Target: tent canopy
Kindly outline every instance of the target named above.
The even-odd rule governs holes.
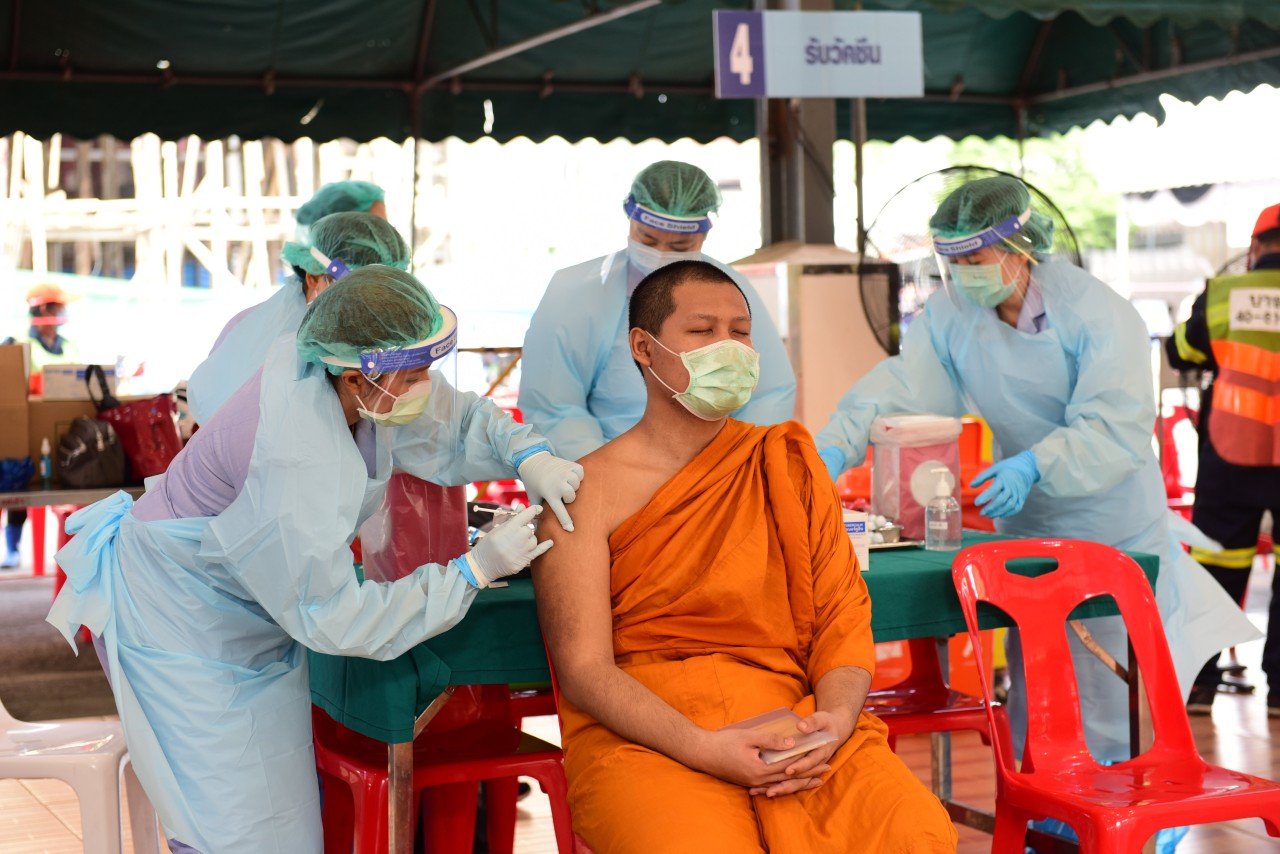
[[[702,0],[300,0],[49,0],[0,0],[0,45],[8,47],[0,67],[0,132],[130,137],[149,131],[171,139],[193,133],[203,137],[354,138],[528,138],[747,139],[755,134],[754,103],[713,98],[711,10],[751,7],[751,3]],[[866,0],[864,9],[920,10],[924,17],[925,99],[868,101],[868,137],[1037,135],[1144,111],[1160,116],[1158,96],[1165,92],[1193,101],[1280,80],[1280,4],[1274,0],[1101,0],[1087,4],[1050,0]],[[846,136],[850,128],[844,101],[836,127]]]

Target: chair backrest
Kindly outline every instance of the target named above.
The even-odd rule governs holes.
[[[949,695],[950,689],[942,673],[936,640],[932,638],[913,638],[905,641],[908,664],[906,675],[894,681],[890,678],[880,685],[874,678],[871,691],[903,695],[908,694],[923,701],[945,702]],[[877,665],[877,680],[882,671]],[[892,672],[894,668],[890,668],[891,676],[897,676]]]
[[[1020,629],[1024,660],[1028,716],[1023,772],[1042,772],[1094,762],[1085,743],[1076,678],[1068,644],[1068,615],[1077,605],[1099,596],[1112,596],[1126,625],[1143,681],[1155,731],[1151,752],[1185,755],[1197,753],[1153,592],[1139,565],[1121,551],[1093,542],[1048,539],[994,542],[965,548],[953,562],[953,577],[971,637],[978,641],[978,602],[988,602],[1008,614]],[[1055,559],[1058,567],[1036,578],[1010,571],[1008,562],[1028,558]],[[990,705],[990,680],[978,660],[984,694]],[[998,756],[1003,767],[1013,768],[1013,757]]]

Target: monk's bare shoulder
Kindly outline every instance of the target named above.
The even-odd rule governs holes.
[[[539,522],[539,538],[556,538],[557,543],[583,537],[607,539],[625,519],[644,506],[653,490],[645,487],[643,455],[637,441],[627,432],[577,461],[583,466],[584,476],[574,501],[567,507],[574,524],[574,532],[564,532],[554,518],[544,513]]]

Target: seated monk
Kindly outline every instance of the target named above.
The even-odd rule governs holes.
[[[539,615],[562,691],[560,708],[574,828],[598,854],[673,852],[795,852],[955,852],[958,836],[943,807],[887,746],[885,724],[862,710],[874,667],[870,599],[842,520],[838,496],[808,433],[796,422],[760,428],[727,417],[749,399],[757,373],[748,303],[731,279],[709,263],[675,262],[649,275],[631,296],[629,346],[647,384],[647,409],[638,425],[580,461],[587,473],[576,501],[572,534],[545,517],[538,534],[558,544],[534,566]],[[803,719],[800,732],[827,731],[835,740],[790,760],[766,765],[759,751],[787,748],[793,740],[724,726],[779,708],[787,707]]]

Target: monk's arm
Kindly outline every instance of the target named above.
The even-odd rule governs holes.
[[[845,732],[851,734],[862,709],[871,684],[871,674],[861,667],[851,666],[843,666],[827,671],[814,686],[817,711],[823,711],[833,714],[845,728]]]
[[[586,477],[574,507],[575,532],[565,533],[552,514],[543,514],[539,521],[538,539],[553,539],[556,545],[534,562],[532,573],[536,589],[539,617],[563,697],[623,738],[650,748],[691,767],[701,767],[699,756],[707,733],[616,666],[613,652],[608,535],[607,524],[609,493],[598,477]]]
[[[822,476],[821,461],[811,447],[804,447],[802,455],[808,477],[798,477],[809,506],[811,554],[815,609],[815,626],[808,667],[819,711],[827,711],[856,720],[861,711],[874,671],[874,646],[871,628],[871,603],[868,590],[857,565],[852,544],[844,529],[840,503],[830,479]]]

